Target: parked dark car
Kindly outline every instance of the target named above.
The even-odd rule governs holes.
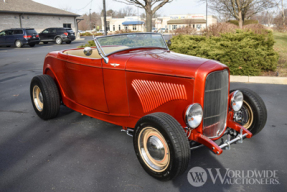
[[[0,32],[0,46],[14,46],[14,45],[19,48],[24,46],[25,45],[30,45],[28,46],[33,47],[36,45],[34,44],[39,44],[40,40],[38,33],[33,29],[35,28],[10,28],[12,29],[7,29]]]
[[[56,42],[57,44],[61,44],[64,42],[66,42],[68,44],[75,40],[75,34],[72,29],[68,28],[48,28],[39,33],[39,35],[42,43],[46,44],[49,42]]]

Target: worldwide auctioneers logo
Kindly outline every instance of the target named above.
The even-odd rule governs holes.
[[[204,169],[200,167],[193,167],[193,168],[189,170],[187,177],[188,180],[191,185],[195,187],[199,187],[204,185],[207,181],[209,175],[214,185],[217,181],[218,182],[222,184],[226,184],[233,185],[231,184],[245,185],[243,184],[252,185],[257,184],[264,185],[268,184],[269,185],[275,185],[280,184],[279,182],[277,170],[232,170],[228,168],[224,169],[217,168],[213,169],[211,168],[207,168],[207,173],[205,169]]]

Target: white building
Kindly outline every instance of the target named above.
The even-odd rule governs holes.
[[[155,21],[155,28],[159,29],[162,28],[168,29],[169,32],[178,28],[180,28],[188,26],[195,28],[199,31],[200,30],[206,28],[206,15],[202,14],[189,14],[185,15],[171,15],[167,17],[159,17],[155,19],[152,20]],[[110,16],[108,17],[107,18],[107,30],[108,32],[112,32],[122,30],[140,31],[143,32],[145,31],[145,20],[143,20],[138,16],[127,16],[123,18],[113,18]],[[207,24],[208,26],[217,23],[217,19],[216,17],[212,15],[208,15],[207,18]],[[102,16],[102,29],[104,29],[104,25],[103,18]]]
[[[108,32],[112,32],[122,30],[140,31],[142,32],[145,30],[144,23],[139,16],[127,16],[123,18],[113,18],[110,16],[106,18],[107,22],[107,30]],[[102,29],[104,29],[104,26],[103,17],[101,17],[102,23]]]
[[[164,28],[168,29],[168,31],[174,30],[178,28],[180,28],[187,27],[187,26],[195,28],[198,30],[200,30],[206,28],[206,15],[202,14],[188,14],[186,15],[171,15],[168,17],[158,17],[155,21],[155,26],[157,29]],[[207,18],[207,25],[209,26],[217,23],[217,19],[216,17],[212,15],[208,15]]]

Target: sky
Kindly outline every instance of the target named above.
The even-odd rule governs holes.
[[[103,5],[103,1],[101,0],[59,0],[32,0],[36,2],[37,2],[58,8],[68,10],[75,13],[82,15],[82,14],[89,13],[89,8],[93,12],[100,12],[102,9]],[[174,1],[165,5],[160,9],[159,8],[158,13],[162,16],[167,16],[175,14],[205,14],[206,10],[206,6],[205,3],[200,3],[199,0],[174,0]],[[126,4],[117,2],[113,0],[106,0],[106,9],[109,10],[109,9],[118,10],[127,6]],[[144,12],[144,10],[139,8],[139,9],[134,6],[132,6],[140,14]]]

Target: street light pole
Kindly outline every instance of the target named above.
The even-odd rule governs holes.
[[[103,7],[104,21],[104,34],[107,35],[107,28],[106,15],[106,9],[105,0],[103,0]]]

